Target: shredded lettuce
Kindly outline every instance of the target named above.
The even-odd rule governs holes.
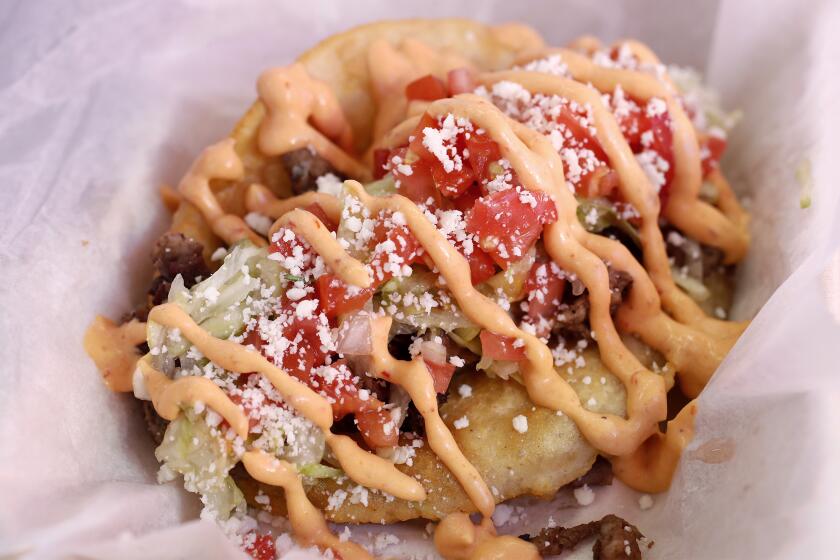
[[[672,266],[672,276],[675,284],[682,289],[693,299],[698,302],[702,302],[706,300],[710,297],[710,291],[700,280],[689,275],[678,268]]]
[[[336,479],[344,474],[342,470],[318,463],[314,463],[301,466],[298,467],[298,472],[307,477],[316,479],[331,478]]]
[[[244,300],[260,287],[260,280],[253,274],[249,263],[253,265],[257,260],[261,261],[259,272],[268,276],[271,271],[276,271],[276,264],[265,257],[266,251],[258,248],[247,242],[243,242],[233,248],[225,258],[221,267],[208,278],[189,289],[185,288],[182,277],[177,276],[173,282],[168,301],[179,305],[203,328],[218,338],[227,338],[242,329],[244,325]],[[269,277],[264,280],[274,280]]]
[[[273,296],[295,279],[278,262],[268,259],[268,252],[244,241],[231,249],[221,267],[207,279],[187,290],[180,276],[175,279],[168,300],[181,307],[204,329],[217,338],[226,339],[241,333],[250,317],[260,312],[257,302]],[[239,461],[229,441],[191,408],[187,408],[179,418],[169,424],[163,444],[155,452],[162,464],[160,480],[171,480],[178,474],[183,475],[185,488],[200,495],[208,515],[224,519],[233,511],[244,506],[243,496],[227,473]],[[268,406],[262,411],[260,431],[252,432],[247,442],[237,441],[237,449],[245,444],[265,451],[294,464],[308,476],[315,478],[336,476],[335,469],[320,465],[326,447],[323,433],[315,424],[287,407]],[[202,375],[223,386],[238,376],[211,362],[176,329],[169,329],[150,321],[146,330],[154,366],[173,378],[191,375]]]
[[[524,288],[529,276],[530,271],[536,259],[536,248],[532,247],[525,256],[520,259],[509,264],[507,269],[499,272],[478,286],[479,290],[492,297],[499,290],[511,301],[517,301],[524,296]]]
[[[668,73],[678,90],[683,96],[688,104],[697,108],[698,112],[694,119],[696,124],[703,130],[709,130],[713,128],[718,128],[726,132],[732,129],[742,117],[742,111],[734,111],[728,112],[723,109],[717,92],[703,83],[702,75],[694,69],[676,66],[668,66]]]
[[[397,192],[395,180],[393,175],[389,173],[381,179],[364,185],[366,191],[373,196],[386,196]]]
[[[162,442],[155,452],[155,456],[162,464],[159,474],[159,482],[166,482],[174,479],[176,474],[182,474],[186,490],[199,494],[204,507],[203,516],[207,515],[220,519],[227,519],[233,511],[244,512],[246,506],[242,492],[238,489],[229,473],[238,460],[232,450],[230,445],[219,432],[208,426],[204,416],[182,414],[175,420],[169,423]]]
[[[484,371],[489,377],[497,377],[504,380],[512,378],[518,378],[518,375],[520,366],[519,362],[504,360],[495,360],[483,354],[481,358],[476,365],[476,369]]]
[[[579,199],[577,214],[578,219],[585,229],[591,233],[600,233],[609,227],[614,227],[626,234],[629,239],[638,247],[641,247],[641,240],[638,231],[626,220],[620,217],[611,203],[604,199],[594,198],[592,199]]]
[[[480,328],[476,327],[468,327],[455,329],[447,333],[450,339],[460,346],[469,350],[473,353],[480,356],[482,355],[481,345],[479,340]]]
[[[477,326],[461,312],[453,298],[451,303],[440,304],[440,288],[437,282],[437,275],[430,271],[416,266],[411,275],[406,277],[393,278],[381,287],[379,297],[383,305],[388,307],[393,303],[388,294],[396,293],[400,295],[399,301],[392,304],[396,306],[395,321],[406,324],[421,330],[436,328],[449,332],[461,328],[473,328]],[[423,305],[423,296],[431,296],[439,305],[428,310]]]

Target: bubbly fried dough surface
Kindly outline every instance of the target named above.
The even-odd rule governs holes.
[[[453,380],[448,401],[440,407],[441,415],[467,458],[478,470],[499,502],[523,495],[550,497],[561,487],[588,472],[597,455],[569,418],[532,404],[523,386],[514,380],[491,379],[481,372],[460,374]],[[324,510],[327,519],[337,522],[366,523],[389,523],[418,518],[437,520],[454,511],[472,512],[476,510],[458,483],[425,442],[423,447],[417,449],[411,465],[398,465],[399,469],[420,479],[429,495],[421,504],[388,497],[373,491],[354,490],[357,485],[348,480],[323,479],[310,482],[307,494],[315,506]],[[625,392],[623,386],[603,365],[594,350],[582,352],[586,364],[565,374],[585,402],[593,398],[590,409],[625,415]],[[259,491],[269,497],[272,514],[285,514],[282,489],[258,483],[239,467],[231,473],[252,507],[266,508],[253,499]],[[528,429],[522,434],[513,428],[513,418],[519,415],[526,416]],[[460,397],[459,388],[466,383],[473,390],[470,397]],[[466,416],[469,426],[454,430],[453,423]]]

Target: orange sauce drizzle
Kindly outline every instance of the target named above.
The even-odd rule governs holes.
[[[331,549],[339,554],[344,560],[366,560],[374,558],[359,546],[351,542],[339,540],[329,529],[320,511],[311,504],[307,497],[296,469],[290,464],[261,451],[247,451],[242,458],[242,462],[249,474],[261,482],[283,488],[289,517],[296,540],[303,546],[317,546],[324,549]]]
[[[495,506],[495,502],[489,488],[473,465],[469,462],[460,450],[452,435],[439,415],[436,394],[432,378],[421,357],[417,357],[410,361],[398,360],[392,357],[388,350],[388,335],[391,325],[391,317],[379,317],[372,320],[371,328],[373,373],[378,377],[388,379],[404,388],[424,420],[427,438],[430,446],[435,453],[451,471],[481,513],[486,516],[492,515]]]
[[[410,104],[405,95],[406,86],[414,80],[429,74],[445,80],[448,71],[458,68],[474,68],[470,62],[459,56],[434,50],[423,43],[411,38],[405,38],[398,47],[384,39],[374,41],[370,46],[367,54],[372,94],[377,104],[377,111],[373,125],[372,136],[375,140],[383,137],[396,125],[403,121],[408,113]]]
[[[146,341],[146,324],[135,319],[118,326],[112,321],[98,314],[86,331],[83,342],[84,349],[96,365],[106,386],[114,392],[132,392],[132,376],[139,357],[136,346]]]
[[[312,214],[304,210],[297,208],[286,213],[276,220],[269,230],[270,239],[281,228],[285,227],[294,230],[300,237],[304,238],[323,259],[326,265],[345,282],[361,288],[368,288],[371,284],[370,274],[364,264],[348,255],[332,234],[320,220]]]
[[[563,178],[561,161],[548,140],[523,126],[511,126],[511,121],[489,102],[474,96],[461,96],[437,101],[428,108],[433,115],[451,114],[467,118],[477,127],[484,129],[499,145],[503,157],[509,161],[527,189],[548,192],[556,203],[559,220],[545,229],[544,240],[548,252],[561,267],[575,273],[590,290],[590,321],[598,341],[602,359],[628,388],[628,419],[590,412],[581,405],[576,392],[555,372],[550,349],[536,337],[519,329],[508,314],[471,285],[468,262],[448,243],[410,200],[400,196],[370,197],[358,183],[348,182],[344,186],[372,210],[388,209],[402,211],[412,232],[434,262],[452,294],[467,317],[478,325],[493,332],[522,340],[527,358],[522,367],[521,373],[530,397],[535,404],[554,410],[559,410],[571,417],[589,442],[603,452],[612,455],[623,455],[632,452],[655,430],[656,423],[665,417],[665,387],[661,377],[646,370],[624,346],[610,318],[608,273],[602,259],[587,250],[578,240],[592,238],[577,222],[574,199]],[[388,141],[400,146],[406,139],[391,136]],[[528,140],[527,146],[520,135]]]
[[[527,541],[508,535],[498,536],[489,518],[484,518],[479,525],[474,525],[466,513],[452,513],[444,518],[437,526],[434,535],[434,542],[437,549],[446,560],[501,560],[505,559],[526,560],[538,560],[540,556],[535,546]]]
[[[635,259],[624,247],[612,244],[610,261],[621,265],[634,279],[631,305],[625,307],[623,324],[629,331],[639,335],[646,343],[663,352],[676,367],[689,386],[704,385],[719,364],[719,359],[709,360],[684,351],[688,343],[700,344],[704,351],[702,355],[723,358],[746,325],[709,318],[691,298],[674,284],[658,220],[659,212],[659,199],[652,185],[634,157],[613,116],[602,104],[597,90],[575,81],[543,73],[519,71],[507,71],[481,76],[480,81],[486,85],[507,81],[518,83],[530,92],[561,96],[591,108],[597,136],[613,168],[619,176],[619,187],[624,199],[633,204],[641,216],[640,236],[642,241],[645,267],[632,265]],[[663,307],[679,321],[694,328],[678,327],[660,311],[660,296]],[[668,329],[670,336],[662,337],[662,329]],[[599,239],[597,245],[605,245]]]
[[[229,137],[205,149],[180,182],[178,188],[181,195],[199,209],[215,234],[231,245],[242,239],[247,239],[258,246],[266,246],[266,241],[248,227],[241,217],[225,213],[210,186],[210,180],[217,179],[235,181],[241,179],[244,174],[243,164],[234,149],[235,141]]]
[[[543,39],[534,29],[529,26],[513,22],[497,25],[491,28],[491,32],[496,39],[507,46],[510,50],[523,56],[530,52],[537,52],[545,48],[545,43]]]
[[[341,214],[341,202],[335,197],[328,194],[312,191],[307,192],[300,195],[285,199],[279,199],[265,186],[252,183],[246,192],[245,205],[249,212],[257,212],[271,218],[276,219],[296,208],[304,208],[314,203],[319,205],[333,222],[339,223]]]
[[[274,68],[266,71],[258,79],[257,88],[259,97],[266,108],[266,114],[260,127],[258,139],[260,151],[268,156],[280,155],[298,149],[310,147],[327,160],[337,169],[346,175],[364,178],[369,177],[369,169],[351,157],[353,141],[352,131],[335,96],[329,87],[321,81],[311,78],[301,63],[284,68]]]
[[[697,411],[697,403],[692,399],[677,415],[674,419],[668,422],[666,434],[658,433],[643,443],[641,447],[634,454],[623,457],[612,458],[613,472],[627,485],[641,492],[654,493],[662,492],[668,489],[683,451],[694,436],[694,422]]]
[[[140,370],[156,411],[163,418],[171,421],[176,419],[180,413],[183,405],[200,402],[208,406],[224,418],[243,440],[248,439],[249,421],[242,409],[230,400],[222,389],[207,378],[198,376],[186,376],[173,381],[162,372],[154,368],[147,359],[142,359],[137,363]]]
[[[663,99],[667,106],[673,129],[674,173],[668,203],[663,213],[664,217],[687,235],[705,244],[721,249],[724,253],[726,262],[733,263],[740,261],[745,255],[749,245],[749,233],[745,225],[733,222],[719,209],[699,199],[698,194],[702,178],[698,143],[693,125],[673,93],[670,83],[662,83],[654,76],[639,71],[601,67],[585,56],[567,49],[550,49],[541,54],[559,54],[575,80],[591,84],[601,92],[612,92],[618,84],[631,96],[642,101],[655,97]],[[529,57],[530,61],[539,57]],[[653,62],[655,58],[644,62]]]
[[[242,374],[256,372],[266,377],[283,397],[285,402],[320,428],[344,471],[353,479],[365,485],[407,500],[421,500],[425,498],[425,491],[417,481],[397,470],[392,463],[362,449],[354,442],[345,436],[339,436],[329,432],[333,422],[331,404],[307,386],[301,383],[257,353],[235,342],[216,338],[202,328],[184,311],[176,304],[166,303],[153,308],[149,315],[149,320],[169,328],[176,328],[211,361],[230,372]],[[191,386],[191,397],[205,403],[210,402],[208,386]]]

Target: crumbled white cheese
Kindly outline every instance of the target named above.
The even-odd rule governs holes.
[[[513,427],[517,432],[522,433],[526,433],[528,430],[528,422],[527,418],[523,415],[518,415],[512,418],[512,423]]]
[[[273,224],[273,220],[267,216],[256,212],[249,212],[244,216],[244,220],[249,227],[264,237],[268,235],[269,230]]]
[[[337,197],[341,196],[342,186],[342,182],[340,178],[331,173],[324,174],[316,179],[317,192],[328,194]]]
[[[593,503],[595,498],[594,491],[587,485],[585,484],[582,486],[574,489],[573,493],[575,498],[579,505],[583,506],[587,506]]]

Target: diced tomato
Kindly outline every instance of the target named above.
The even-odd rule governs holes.
[[[412,174],[407,176],[395,171],[394,172],[395,177],[399,180],[399,184],[397,188],[398,193],[408,198],[417,204],[424,204],[429,205],[433,208],[440,207],[442,198],[440,192],[436,187],[429,166],[425,164],[419,165],[412,165],[413,170]]]
[[[649,124],[639,104],[634,100],[630,99],[628,103],[624,106],[622,111],[615,114],[616,119],[622,132],[632,151],[636,153],[642,150],[641,139],[641,134],[645,131],[649,129]]]
[[[331,319],[361,309],[370,298],[373,292],[372,288],[351,289],[344,281],[332,274],[324,274],[317,279],[316,290],[320,304],[320,309]]]
[[[456,368],[453,364],[447,362],[442,364],[424,359],[424,363],[429,371],[433,379],[435,390],[438,393],[445,393]]]
[[[399,257],[399,265],[409,265],[422,261],[422,247],[407,227],[402,226],[387,228],[383,222],[378,222],[375,228],[372,248],[375,249],[378,245],[389,241],[393,243],[394,250],[382,250],[376,251],[370,263],[375,275],[374,282],[377,286],[389,281],[395,274],[391,268],[392,255]]]
[[[311,370],[316,367],[320,367],[326,363],[326,355],[321,349],[322,343],[318,334],[318,320],[314,317],[300,318],[293,314],[290,323],[283,328],[283,336],[289,340],[295,340],[297,344],[297,352],[286,352],[283,356],[282,364],[277,364],[290,374],[303,381],[308,382]]]
[[[302,209],[311,213],[317,217],[330,231],[335,232],[337,229],[337,224],[330,219],[327,215],[324,209],[317,203],[312,203]]]
[[[310,262],[313,257],[313,251],[308,245],[304,245],[296,235],[287,240],[285,235],[281,235],[269,245],[268,250],[269,254],[277,253],[281,255],[285,258],[289,258],[294,256],[297,249],[299,255],[303,257],[302,262],[304,267]]]
[[[701,143],[701,152],[705,152],[705,157],[701,160],[702,166],[703,176],[706,176],[718,167],[719,161],[727,145],[727,140],[713,135],[707,135]]]
[[[462,165],[461,169],[453,169],[453,171],[447,172],[439,161],[436,160],[430,163],[431,169],[431,174],[437,189],[445,196],[449,198],[457,198],[462,194],[473,184],[475,177],[471,167],[465,164]]]
[[[374,149],[373,156],[373,177],[377,180],[383,178],[387,173],[385,167],[391,155],[391,150],[384,148]]]
[[[344,358],[331,364],[333,370],[329,376],[312,375],[309,384],[311,388],[330,401],[333,411],[334,420],[339,420],[348,414],[354,413],[371,408],[380,408],[383,404],[372,395],[365,399],[360,399],[359,389],[355,381],[355,377],[352,371]]]
[[[479,184],[475,183],[464,192],[463,194],[456,198],[451,200],[451,205],[456,209],[465,213],[473,207],[477,199],[481,197],[484,194]]]
[[[243,341],[243,345],[253,345],[258,352],[262,353],[262,348],[265,342],[260,335],[256,328],[247,333]]]
[[[487,177],[487,171],[489,164],[501,159],[501,154],[498,144],[488,134],[479,134],[473,133],[466,141],[466,147],[469,152],[469,163],[477,179],[482,179]]]
[[[669,167],[665,174],[665,183],[660,190],[659,194],[663,207],[666,203],[674,173],[673,140],[673,136],[670,124],[670,117],[666,111],[664,113],[648,119],[650,123],[650,129],[653,134],[653,139],[650,148],[656,151],[662,158],[668,162]]]
[[[447,72],[447,82],[450,95],[455,95],[463,93],[471,93],[475,90],[477,86],[474,74],[469,68],[457,68]]]
[[[406,87],[405,93],[408,100],[416,100],[433,101],[439,99],[448,97],[446,86],[443,81],[433,75],[429,74],[409,83]]]
[[[506,269],[509,262],[521,258],[541,235],[543,225],[552,223],[557,220],[556,206],[547,194],[540,192],[521,192],[515,188],[494,192],[477,200],[472,210],[466,214],[466,230],[477,235],[481,242],[481,248],[490,255],[497,264]],[[528,203],[534,199],[535,204]]]
[[[249,431],[254,429],[260,422],[259,415],[255,413],[251,405],[251,401],[244,401],[241,395],[237,394],[232,394],[228,396],[232,402],[237,405],[242,407],[247,417],[248,417]],[[240,376],[239,379],[241,379],[248,376]],[[223,422],[227,425],[227,420]]]
[[[248,546],[244,551],[248,554],[255,560],[275,560],[276,555],[275,542],[271,535],[263,534],[257,534],[253,543]]]
[[[526,358],[524,346],[518,347],[514,338],[496,334],[487,330],[481,330],[480,337],[483,355],[495,360],[520,361]]]
[[[496,274],[497,269],[493,258],[478,247],[474,246],[473,252],[466,257],[470,267],[471,277],[471,281],[474,286],[487,280]]]
[[[420,159],[415,159],[409,163],[405,163],[408,153],[408,148],[403,147],[389,153],[389,158],[398,157],[411,169],[410,173],[406,174],[400,171],[401,167],[395,167],[392,171],[394,178],[398,181],[397,192],[418,204],[427,204],[431,198],[433,207],[440,207],[441,195],[435,185],[428,162]]]
[[[391,417],[390,411],[380,407],[379,409],[373,409],[356,412],[355,417],[356,423],[365,442],[370,448],[391,447],[398,445],[399,430],[394,424]]]
[[[624,136],[634,153],[639,153],[646,149],[654,150],[665,160],[669,163],[669,168],[665,175],[665,183],[660,190],[659,194],[662,205],[666,203],[674,173],[673,144],[670,115],[665,111],[654,116],[650,116],[645,104],[640,103],[637,99],[630,98],[627,110],[616,116],[620,127]],[[650,138],[643,143],[642,138],[650,131]]]
[[[606,155],[601,146],[597,138],[580,121],[580,115],[576,114],[568,104],[562,104],[559,111],[556,121],[565,126],[575,139],[580,148],[591,150],[599,160],[606,161]]]
[[[414,138],[409,144],[408,149],[415,154],[421,159],[428,161],[436,160],[436,157],[427,149],[423,143],[424,136],[423,132],[425,128],[439,128],[437,120],[428,113],[424,113],[413,134]]]

